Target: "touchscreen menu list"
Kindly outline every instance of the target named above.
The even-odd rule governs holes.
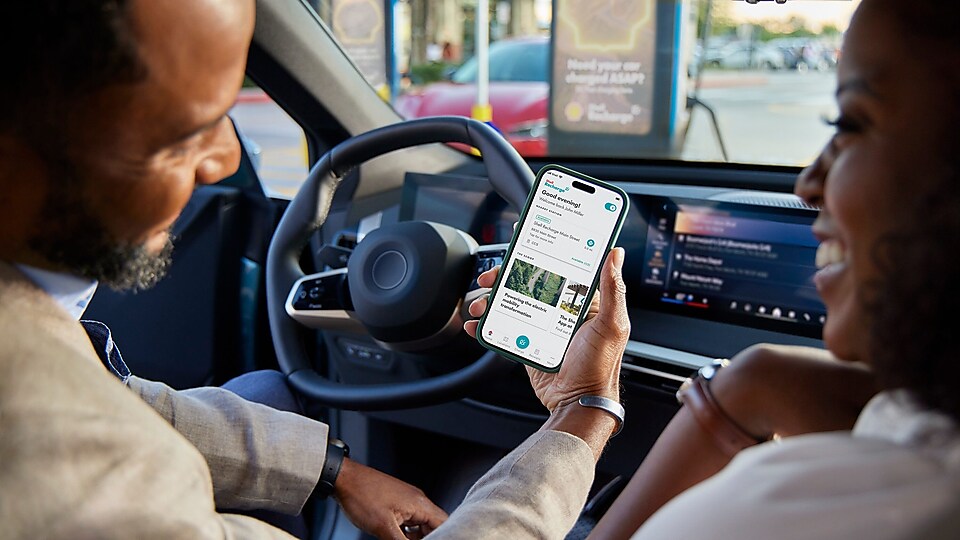
[[[819,336],[826,316],[825,308],[817,295],[812,279],[814,273],[817,242],[810,229],[817,214],[813,211],[766,208],[749,205],[659,198],[652,198],[646,202],[647,228],[641,284],[643,298],[648,305],[657,304],[660,309],[686,315],[767,328],[814,337]]]

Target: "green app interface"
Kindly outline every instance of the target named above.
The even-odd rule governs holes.
[[[599,271],[607,246],[616,230],[623,200],[619,193],[598,185],[581,183],[577,178],[562,171],[546,170],[535,187],[535,197],[520,228],[510,259],[504,267],[500,285],[493,297],[481,333],[486,342],[522,358],[550,369],[555,368],[561,363],[581,313],[585,309],[589,290]],[[578,188],[586,185],[593,193]]]

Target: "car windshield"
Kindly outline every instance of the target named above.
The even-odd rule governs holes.
[[[494,124],[525,157],[634,159],[639,158],[797,166],[807,165],[832,134],[823,119],[835,116],[835,74],[841,39],[859,0],[803,0],[746,2],[725,0],[561,0],[504,0],[480,3],[476,0],[398,0],[391,11],[362,0],[317,2],[316,9],[371,84],[406,118],[434,115],[471,115]],[[478,5],[488,5],[489,87],[477,83]],[[518,82],[544,82],[541,86],[508,84]],[[392,32],[377,31],[383,21]]]
[[[538,82],[546,84],[548,80],[549,52],[549,40],[535,40],[503,41],[492,43],[489,50],[489,82]],[[456,70],[451,78],[453,82],[464,84],[477,82],[478,64],[475,56],[465,62],[461,67]]]

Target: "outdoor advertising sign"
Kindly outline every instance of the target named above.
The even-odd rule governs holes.
[[[554,0],[554,7],[548,144],[550,155],[605,155],[622,156],[643,147],[646,156],[660,147],[667,154],[672,146],[678,109],[678,82],[687,73],[677,73],[681,25],[683,0]]]
[[[332,28],[335,36],[366,79],[377,91],[382,93],[388,88],[386,38],[387,20],[384,3],[379,0],[331,0]]]

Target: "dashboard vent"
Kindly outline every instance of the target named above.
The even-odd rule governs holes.
[[[791,194],[777,193],[770,193],[750,191],[734,191],[736,192],[723,193],[710,197],[711,200],[749,204],[753,205],[814,210],[819,210],[819,207],[807,204],[801,199],[795,195]]]

